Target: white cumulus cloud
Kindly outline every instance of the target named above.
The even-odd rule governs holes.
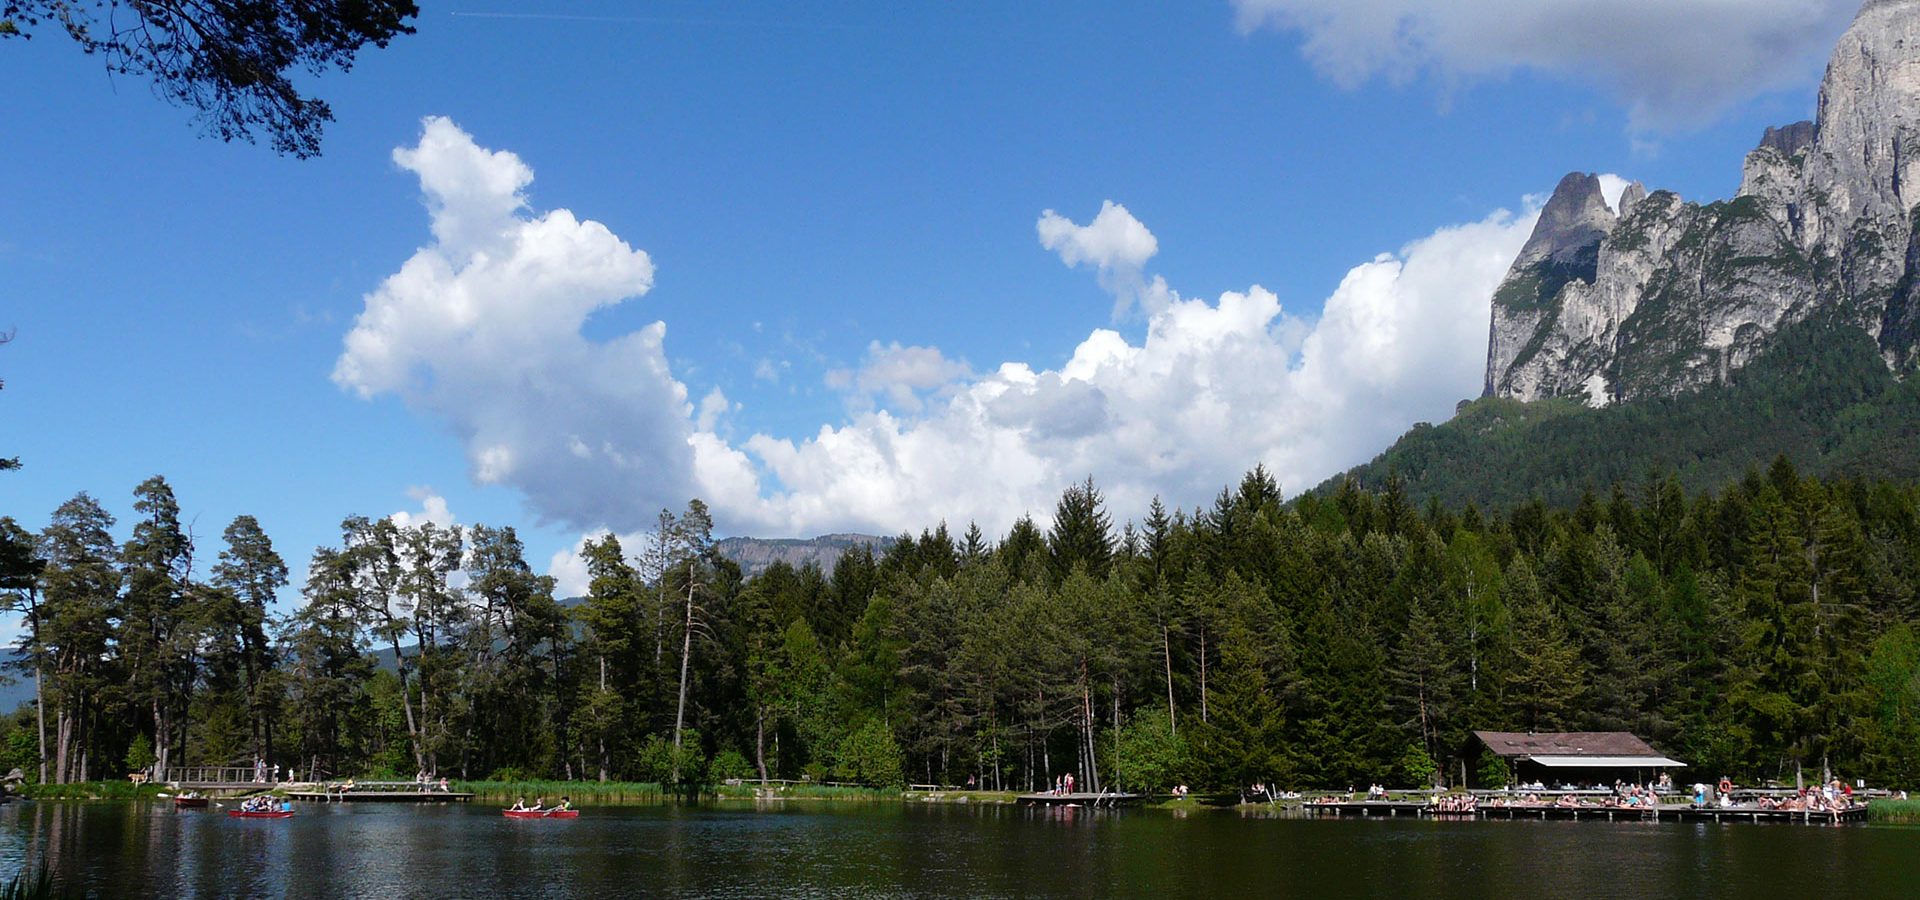
[[[659,322],[607,342],[591,341],[580,334],[583,323],[594,312],[646,293],[653,283],[654,263],[598,222],[578,219],[565,208],[534,214],[524,198],[533,171],[512,153],[482,149],[450,119],[427,118],[418,144],[394,151],[394,162],[420,179],[434,236],[366,298],[333,371],[333,381],[368,398],[389,393],[445,424],[464,443],[475,480],[517,487],[544,519],[590,524],[643,523],[646,510],[683,505],[692,490],[694,421],[685,386],[673,378],[663,348],[666,326]],[[703,405],[709,418],[725,406],[722,398]]]
[[[1351,270],[1313,322],[1286,313],[1277,294],[1258,286],[1209,301],[1175,298],[1148,319],[1145,338],[1136,345],[1111,329],[1094,330],[1059,369],[1039,370],[1011,361],[957,389],[951,398],[918,417],[871,411],[797,442],[756,434],[744,447],[772,473],[780,489],[743,491],[754,506],[732,512],[786,534],[850,527],[883,531],[970,520],[1001,529],[1023,511],[1044,518],[1063,487],[1091,473],[1122,515],[1138,513],[1156,493],[1184,502],[1202,502],[1258,462],[1272,470],[1287,489],[1297,491],[1372,455],[1416,421],[1445,419],[1459,400],[1476,395],[1481,385],[1490,296],[1530,231],[1535,215],[1498,212],[1479,222],[1447,228]]]
[[[1035,226],[1042,246],[1057,253],[1068,266],[1092,265],[1096,270],[1099,284],[1115,298],[1112,317],[1120,321],[1136,305],[1147,314],[1160,313],[1177,298],[1162,277],[1146,279],[1144,266],[1158,251],[1158,242],[1154,235],[1122,205],[1108,200],[1089,224],[1079,225],[1050,209],[1044,211]]]
[[[457,525],[457,519],[451,511],[447,499],[430,488],[416,486],[406,491],[409,497],[422,505],[419,511],[398,510],[388,517],[395,525],[404,528],[430,523],[442,529]]]
[[[883,399],[895,410],[918,413],[923,409],[922,393],[942,389],[971,374],[965,362],[946,358],[937,347],[904,346],[898,342],[885,344],[875,341],[870,343],[862,364],[856,369],[832,369],[827,372],[824,380],[828,386],[846,392],[863,406],[871,407],[875,399]]]
[[[366,297],[334,371],[336,382],[367,397],[391,395],[455,432],[464,445],[475,480],[514,486],[541,517],[586,531],[643,532],[662,508],[679,509],[694,495],[709,502],[721,532],[795,536],[841,530],[886,532],[973,520],[994,532],[1028,511],[1044,519],[1064,487],[1092,474],[1121,516],[1137,515],[1155,493],[1179,504],[1201,503],[1259,462],[1295,492],[1372,455],[1417,420],[1439,421],[1480,388],[1491,293],[1532,228],[1533,209],[1443,229],[1353,268],[1315,313],[1289,313],[1278,293],[1256,285],[1209,301],[1164,291],[1136,340],[1108,328],[1094,328],[1057,368],[1012,361],[978,371],[932,347],[873,342],[861,364],[831,376],[843,390],[875,399],[805,436],[722,437],[737,405],[713,388],[696,404],[666,362],[663,322],[601,342],[580,333],[588,315],[648,291],[653,263],[601,225],[562,210],[534,211],[524,201],[532,171],[513,154],[484,150],[446,119],[428,119],[418,146],[396,152],[396,161],[421,179],[435,237]],[[1070,265],[1093,265],[1101,279],[1124,272],[1144,283],[1158,241],[1120,205],[1109,203],[1084,227],[1057,215],[1041,217],[1038,238]],[[575,546],[549,561],[567,594],[585,589]],[[407,521],[453,517],[424,489]]]
[[[1429,75],[1448,87],[1525,68],[1571,78],[1610,90],[1629,106],[1634,127],[1664,129],[1702,124],[1733,104],[1770,90],[1801,84],[1816,72],[1859,4],[1858,0],[1345,0],[1232,0],[1242,29],[1274,28],[1303,35],[1302,54],[1316,69],[1342,86],[1352,87],[1378,77],[1398,84]]]

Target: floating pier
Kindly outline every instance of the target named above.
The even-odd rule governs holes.
[[[1715,807],[1697,808],[1687,805],[1668,805],[1653,807],[1562,806],[1551,804],[1535,804],[1496,806],[1483,805],[1473,811],[1439,811],[1430,809],[1427,803],[1410,801],[1344,801],[1335,803],[1304,803],[1300,808],[1310,813],[1346,816],[1406,816],[1442,819],[1565,819],[1615,821],[1734,822],[1787,822],[1809,824],[1833,824],[1868,820],[1867,807],[1859,806],[1839,811],[1829,811]]]
[[[1053,792],[1020,795],[1016,798],[1018,803],[1024,806],[1060,806],[1105,807],[1136,804],[1143,801],[1143,795],[1127,793],[1101,792],[1051,793]]]
[[[402,803],[447,803],[472,801],[474,793],[442,790],[416,782],[356,782],[350,786],[343,783],[314,786],[309,789],[288,790],[285,795],[292,799],[309,802],[379,802]]]

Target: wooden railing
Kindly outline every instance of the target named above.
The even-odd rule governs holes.
[[[168,768],[165,774],[166,781],[175,783],[215,784],[268,783],[271,778],[271,769],[259,771],[252,767],[174,766]]]

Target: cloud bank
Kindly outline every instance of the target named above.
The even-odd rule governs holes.
[[[367,398],[390,394],[452,430],[463,442],[475,480],[512,486],[546,520],[628,534],[645,530],[661,507],[678,509],[693,495],[708,501],[723,532],[803,536],[838,530],[886,532],[973,520],[994,533],[1028,511],[1044,519],[1064,487],[1092,474],[1121,516],[1137,514],[1156,493],[1177,504],[1199,504],[1259,462],[1295,492],[1372,455],[1417,420],[1441,420],[1480,388],[1491,293],[1530,231],[1535,213],[1494,212],[1480,221],[1443,229],[1351,269],[1314,318],[1287,312],[1278,293],[1256,285],[1206,302],[1164,289],[1143,306],[1144,332],[1136,343],[1111,328],[1094,328],[1058,369],[1011,360],[981,373],[933,348],[874,342],[858,368],[829,372],[827,380],[856,399],[844,421],[799,438],[756,434],[734,443],[719,435],[732,406],[716,389],[696,406],[667,366],[664,322],[600,343],[580,334],[588,314],[643,295],[652,285],[653,263],[601,225],[558,210],[535,214],[524,200],[533,173],[512,153],[486,151],[446,119],[427,119],[419,145],[395,152],[396,162],[421,180],[435,238],[368,296],[335,368],[335,381]],[[1165,285],[1145,272],[1159,240],[1121,205],[1109,202],[1085,225],[1049,210],[1036,225],[1039,241],[1069,265],[1089,265],[1117,297],[1135,285]]]
[[[1671,129],[1703,124],[1736,103],[1768,91],[1801,84],[1821,63],[1859,5],[1858,0],[1452,0],[1232,0],[1242,30],[1269,28],[1301,34],[1303,55],[1319,72],[1342,86],[1353,87],[1377,78],[1399,84],[1430,76],[1447,87],[1529,68],[1609,89],[1628,105],[1635,129]]]

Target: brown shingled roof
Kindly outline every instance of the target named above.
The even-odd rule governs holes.
[[[1474,731],[1474,736],[1499,757],[1558,756],[1656,757],[1661,755],[1641,739],[1628,732],[1558,732],[1521,733],[1486,731]]]

